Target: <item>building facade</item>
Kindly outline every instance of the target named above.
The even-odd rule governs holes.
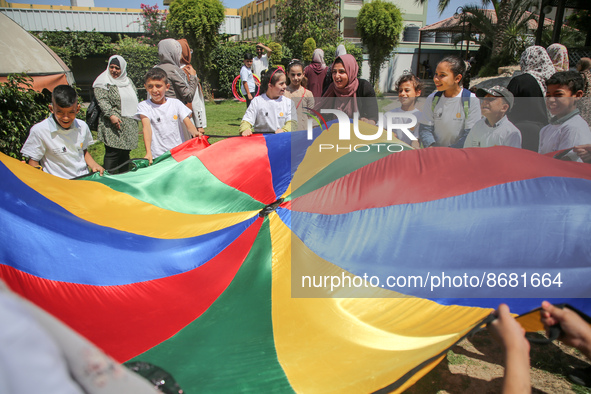
[[[400,75],[417,69],[418,55],[419,29],[426,25],[427,13],[427,4],[421,5],[409,0],[389,0],[401,10],[404,22],[404,30],[400,38],[400,43],[389,61],[384,64],[380,74],[380,90],[385,92],[394,90],[396,81]],[[255,0],[238,9],[238,14],[241,18],[241,28],[240,39],[246,41],[258,41],[261,36],[269,37],[273,40],[277,40],[277,27],[280,22],[277,18],[277,0]],[[357,17],[364,3],[370,0],[337,0],[339,15],[339,28],[344,39],[357,45],[362,46],[360,35],[357,30]],[[433,53],[436,58],[438,52],[445,53],[456,50],[451,44],[451,36],[445,34],[438,37],[428,35],[422,38],[427,43],[421,55],[422,60],[429,58]],[[362,78],[369,78],[369,64],[367,55],[362,66]]]
[[[258,37],[267,36],[274,40],[277,38],[277,11],[276,0],[256,0],[238,9],[238,14],[241,19],[240,39],[246,41],[257,41]]]
[[[71,0],[71,6],[59,6],[30,4],[10,3],[5,0],[0,0],[0,11],[16,22],[27,31],[91,31],[95,31],[106,34],[125,34],[131,36],[136,36],[144,33],[143,23],[139,23],[142,16],[142,9],[94,7],[94,0]],[[236,9],[226,9],[226,15],[225,20],[220,27],[220,34],[236,35],[240,34],[240,19]]]

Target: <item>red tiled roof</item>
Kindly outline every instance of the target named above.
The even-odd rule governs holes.
[[[456,16],[453,16],[424,27],[419,30],[423,31],[461,32],[462,30],[462,19],[460,15]],[[536,30],[538,25],[537,20],[537,15],[534,15],[535,19],[530,19],[528,22],[528,26],[530,30]],[[493,10],[484,10],[488,15],[494,24],[498,23],[497,22],[496,12]],[[548,18],[545,18],[544,25],[553,25],[554,21]],[[479,32],[472,24],[472,31],[475,33],[479,33]],[[529,16],[532,12],[526,12],[525,15]],[[466,26],[469,24],[467,22]]]

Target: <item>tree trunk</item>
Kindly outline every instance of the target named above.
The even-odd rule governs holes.
[[[511,10],[511,0],[501,0],[496,11],[497,17],[497,23],[493,40],[492,57],[496,57],[502,52],[503,48],[503,44],[509,22]]]

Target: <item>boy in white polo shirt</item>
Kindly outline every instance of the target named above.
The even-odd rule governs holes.
[[[95,161],[87,150],[93,139],[87,124],[76,117],[80,109],[76,90],[68,85],[60,85],[55,87],[52,96],[52,104],[48,106],[52,116],[33,126],[27,139],[21,150],[21,154],[28,158],[28,164],[50,174],[66,179],[70,179],[88,174],[88,166],[94,172],[99,172],[102,176],[105,169]]]
[[[481,101],[480,105],[482,114],[484,118],[477,122],[470,131],[464,143],[464,148],[475,147],[490,147],[500,145],[521,148],[521,133],[508,119],[506,115],[513,105],[514,101],[514,97],[512,93],[505,88],[500,86],[495,86],[491,88],[482,88],[477,90],[476,95]]]
[[[137,112],[134,118],[141,120],[146,151],[146,158],[151,164],[153,160],[185,141],[181,122],[194,138],[202,135],[191,121],[191,110],[179,100],[174,98],[166,98],[165,94],[170,85],[168,81],[166,72],[158,67],[154,67],[148,71],[144,79],[144,85],[151,98],[138,104]]]
[[[569,71],[565,71],[556,73],[546,81],[547,88],[546,97],[546,105],[549,111],[553,116],[548,125],[542,128],[540,132],[539,153],[544,154],[564,149],[568,149],[578,145],[582,145],[591,143],[591,131],[588,125],[580,115],[576,105],[577,100],[583,95],[584,81],[579,72]],[[581,161],[578,157],[575,152],[571,152],[566,156],[574,161]]]

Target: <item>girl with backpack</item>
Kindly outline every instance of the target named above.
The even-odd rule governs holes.
[[[423,109],[423,115],[420,121],[419,136],[423,147],[431,147],[438,146],[462,148],[467,135],[472,127],[481,117],[479,101],[473,93],[462,87],[462,80],[466,73],[466,66],[463,60],[455,56],[447,56],[438,63],[433,79],[437,90],[428,96]]]

